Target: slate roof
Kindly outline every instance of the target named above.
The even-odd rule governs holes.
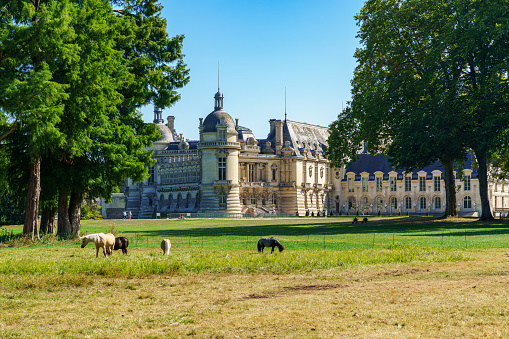
[[[345,174],[343,181],[346,181],[346,173],[351,172],[356,174],[356,180],[360,180],[360,173],[365,172],[370,173],[370,180],[372,180],[371,175],[378,171],[383,172],[384,174],[383,180],[388,180],[388,172],[394,171],[398,173],[398,177],[404,173],[406,169],[394,169],[391,164],[389,156],[382,154],[373,155],[369,154],[360,154],[358,160],[350,164],[346,167]],[[442,172],[442,179],[444,170],[438,161],[421,169],[412,171],[412,179],[417,179],[419,170],[425,171],[429,176],[433,170],[438,170]],[[472,162],[469,154],[468,157],[464,164],[464,169],[472,169]],[[478,173],[474,167],[471,177],[477,179]],[[454,170],[458,171],[458,167]]]
[[[327,143],[327,141],[329,134],[328,128],[321,126],[287,120],[283,124],[283,146],[285,141],[290,141],[290,145],[295,151],[295,155],[301,155],[307,145],[311,151],[315,151],[320,148],[322,152]],[[270,141],[272,149],[275,149],[275,140],[276,142],[275,128],[272,128],[266,139],[260,139],[258,142],[264,146],[265,142]]]

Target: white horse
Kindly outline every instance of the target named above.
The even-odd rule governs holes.
[[[96,259],[98,256],[99,248],[102,247],[104,256],[106,257],[109,255],[111,255],[115,244],[115,238],[113,234],[95,233],[97,234],[91,234],[80,237],[81,242],[82,240],[81,248],[83,248],[90,242],[94,242],[96,247]]]
[[[163,251],[163,255],[169,255],[170,253],[171,243],[169,239],[163,239],[161,243],[161,248]]]

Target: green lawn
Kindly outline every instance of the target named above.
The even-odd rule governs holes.
[[[334,218],[314,218],[265,219],[194,219],[170,220],[82,220],[81,234],[87,234],[101,232],[111,232],[118,236],[126,236],[130,241],[129,248],[156,248],[164,238],[170,239],[173,248],[184,248],[207,249],[255,250],[257,241],[260,237],[271,236],[278,238],[288,251],[321,250],[331,250],[336,251],[357,249],[384,248],[390,246],[424,246],[448,249],[469,248],[506,248],[509,243],[509,225],[500,221],[480,222],[475,219],[465,219],[441,220],[428,217],[371,218],[367,224],[351,224],[352,217]],[[7,242],[9,232],[21,233],[21,226],[0,227],[1,242]],[[63,242],[59,244],[52,242],[50,246],[74,246],[75,243]]]

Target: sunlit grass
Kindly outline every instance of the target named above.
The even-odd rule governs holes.
[[[231,250],[226,251],[210,249],[206,250],[192,249],[174,250],[169,257],[154,249],[136,249],[126,256],[118,253],[107,259],[103,257],[95,258],[95,248],[82,248],[26,249],[21,252],[18,248],[0,251],[0,275],[41,275],[64,276],[72,275],[84,276],[127,277],[145,277],[153,275],[178,275],[194,273],[259,273],[268,272],[275,273],[306,272],[334,268],[343,268],[374,264],[419,261],[447,261],[466,260],[464,255],[451,251],[428,247],[400,246],[390,246],[385,248],[339,251],[287,251],[273,254]]]

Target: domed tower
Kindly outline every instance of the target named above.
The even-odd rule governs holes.
[[[218,90],[214,97],[215,101],[214,111],[209,114],[204,120],[200,119],[200,141],[197,146],[201,154],[201,182],[200,189],[201,195],[200,212],[221,212],[231,214],[241,213],[241,208],[239,194],[239,159],[240,145],[237,139],[238,135],[237,129],[238,127],[229,114],[223,110],[223,94]]]

